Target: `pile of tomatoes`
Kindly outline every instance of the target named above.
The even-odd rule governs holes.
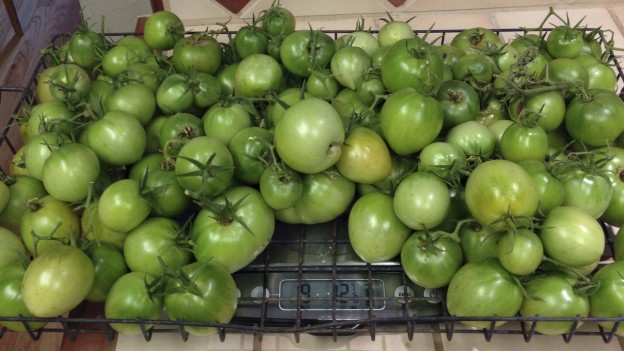
[[[609,32],[572,24],[551,10],[545,20],[560,20],[554,29],[520,32],[509,43],[487,28],[466,29],[441,46],[434,32],[416,35],[408,23],[389,18],[376,34],[365,30],[361,21],[355,31],[336,37],[316,29],[295,30],[295,17],[276,3],[235,33],[224,30],[188,34],[176,14],[164,11],[149,16],[142,37],[128,36],[115,41],[83,25],[61,44],[43,50],[52,65],[38,76],[37,100],[19,120],[24,145],[15,155],[10,174],[0,186],[0,316],[55,317],[66,313],[85,300],[105,303],[106,318],[155,320],[163,313],[179,321],[228,323],[236,312],[237,294],[232,274],[248,265],[271,242],[276,222],[316,224],[347,216],[350,243],[363,261],[374,264],[399,258],[408,277],[423,288],[445,289],[449,314],[459,316],[490,316],[613,317],[624,313],[624,250],[617,235],[614,263],[598,266],[606,246],[602,223],[616,229],[624,224],[624,104],[618,95]],[[539,322],[536,331],[549,335],[569,332],[572,322]],[[141,333],[137,324],[110,323],[119,333]],[[191,334],[214,333],[212,328],[187,326]],[[24,323],[1,322],[8,329],[24,330]],[[470,325],[487,327],[488,323],[465,321]],[[32,322],[29,328],[40,328],[46,323]]]

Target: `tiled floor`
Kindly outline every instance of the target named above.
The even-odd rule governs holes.
[[[228,335],[222,343],[217,336],[191,337],[186,342],[182,341],[179,335],[156,335],[150,342],[146,343],[142,336],[130,337],[121,335],[117,342],[116,351],[132,351],[136,350],[153,351],[167,351],[171,350],[188,351],[204,351],[209,350],[232,351],[251,351],[266,350],[287,351],[320,350],[369,351],[378,351],[382,350],[395,351],[421,350],[426,351],[500,351],[504,350],[525,351],[535,350],[612,351],[618,351],[623,350],[618,339],[614,339],[609,343],[604,343],[599,336],[575,336],[569,343],[565,343],[561,336],[534,336],[528,343],[524,341],[521,335],[494,335],[490,341],[486,341],[482,334],[454,334],[452,340],[448,341],[445,335],[437,334],[415,334],[411,342],[405,333],[384,333],[376,336],[373,342],[370,335],[346,336],[341,336],[335,341],[330,336],[317,336],[302,334],[296,343],[294,336],[289,334],[275,334],[264,335],[261,342],[250,335]]]
[[[153,350],[178,350],[182,351],[209,350],[368,350],[426,350],[467,351],[492,350],[571,350],[614,351],[622,349],[617,338],[606,345],[599,336],[577,336],[567,345],[560,336],[536,336],[527,344],[520,335],[495,335],[490,342],[486,342],[482,334],[455,334],[450,342],[445,335],[415,334],[412,341],[408,340],[406,334],[378,334],[373,342],[369,335],[344,336],[335,341],[330,337],[303,335],[297,343],[292,335],[264,335],[262,342],[251,335],[228,334],[223,343],[217,336],[203,337],[191,337],[186,343],[176,334],[158,334],[148,343],[141,337],[119,336],[116,351]],[[411,24],[417,29],[426,29],[432,25],[438,29],[455,29],[479,26],[493,28],[533,27],[538,25],[549,9],[544,4],[549,1],[536,0],[522,2],[522,8],[508,8],[503,5],[518,6],[511,1],[476,1],[463,3],[474,5],[477,10],[453,11],[451,6],[457,1],[415,1],[406,1],[402,7],[393,9],[394,19],[406,19],[416,15]],[[316,1],[286,1],[283,4],[297,14],[307,14],[298,18],[298,28],[305,28],[352,29],[360,15],[344,15],[353,12],[361,14],[372,29],[378,29],[381,23],[378,19],[388,10],[387,3],[383,6],[374,1],[331,1],[333,15],[323,15],[327,9]],[[624,47],[624,3],[616,1],[562,1],[553,1],[560,13],[567,13],[573,23],[584,17],[587,26],[599,26],[613,30],[616,47]],[[169,4],[174,10],[178,9],[190,29],[202,30],[227,14],[219,5],[212,1],[196,0],[191,7],[171,0]],[[240,20],[269,6],[272,0],[258,0],[245,7],[237,18],[233,18],[231,28],[235,29],[244,22]],[[435,7],[440,11],[427,11]],[[207,13],[212,18],[204,18]]]

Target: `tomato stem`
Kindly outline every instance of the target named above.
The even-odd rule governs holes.
[[[472,223],[476,223],[475,219],[464,219],[458,221],[453,231],[452,232],[440,231],[442,230],[431,232],[429,233],[425,228],[427,235],[434,242],[442,237],[447,237],[451,239],[456,242],[461,242],[461,238],[459,236],[459,232],[463,226]]]
[[[62,224],[60,221],[51,232],[50,234],[45,236],[36,234],[36,233],[33,229],[30,234],[33,239],[33,249],[34,247],[33,257],[38,257],[38,244],[43,240],[52,240],[60,242],[62,244],[68,244],[63,238],[55,237],[54,235],[58,230]],[[70,242],[74,247],[75,245],[74,234],[72,230],[72,238]]]
[[[591,284],[591,279],[581,273],[578,268],[567,265],[549,257],[545,255],[543,257],[543,261],[551,263],[558,267],[563,268],[571,272],[578,277],[581,282],[589,284],[590,282]]]

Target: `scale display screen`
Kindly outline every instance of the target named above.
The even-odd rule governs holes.
[[[285,279],[280,282],[279,303],[280,308],[284,310],[296,310],[298,305],[303,310],[331,310],[334,308],[337,310],[369,310],[369,302],[372,302],[374,310],[381,310],[385,308],[385,290],[383,281],[379,279],[372,279],[369,286],[369,279],[339,279],[335,280],[329,279]],[[375,299],[369,299],[369,297],[375,297]],[[335,296],[335,306],[333,301]]]

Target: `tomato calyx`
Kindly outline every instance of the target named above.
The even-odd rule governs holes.
[[[468,41],[472,47],[480,47],[484,45],[489,46],[492,44],[484,40],[486,32],[484,31],[480,28],[476,28],[468,37]]]
[[[387,18],[379,18],[379,20],[387,24],[393,22],[403,22],[408,23],[413,20],[417,16],[414,16],[404,21],[396,21],[389,12],[386,12]]]
[[[177,158],[187,161],[199,169],[198,170],[189,172],[183,174],[179,174],[178,177],[188,177],[199,176],[202,178],[200,187],[197,193],[202,195],[208,185],[208,181],[216,177],[220,173],[228,171],[233,170],[233,167],[227,166],[223,166],[213,165],[214,160],[217,155],[218,154],[214,153],[210,155],[205,164],[203,164],[197,160],[189,157],[183,156],[177,156]]]
[[[139,190],[141,195],[150,206],[150,207],[154,209],[158,212],[160,212],[159,206],[156,203],[155,194],[159,192],[165,191],[172,184],[168,183],[148,188],[147,186],[148,182],[148,178],[150,174],[149,169],[145,169],[145,170],[139,182]]]
[[[182,148],[188,141],[197,137],[203,135],[199,130],[190,126],[184,126],[180,131],[174,138],[168,140],[165,144],[162,151],[163,155],[163,162],[160,164],[163,165],[163,169],[170,169],[172,163],[175,164],[175,162],[167,162],[164,160],[174,160],[177,155]]]
[[[189,293],[199,297],[203,296],[201,290],[191,278],[180,268],[173,270],[167,266],[161,256],[157,257],[163,272],[162,276],[149,282],[146,277],[144,282],[148,296],[151,300],[174,294],[178,294]],[[177,284],[169,284],[170,281],[173,281]]]
[[[64,71],[67,78],[67,83],[52,76],[48,81],[48,84],[52,87],[57,89],[60,91],[61,95],[66,97],[73,93],[77,93],[77,89],[75,85],[81,78],[79,75],[78,71],[76,71],[71,74],[66,66],[61,66]]]
[[[249,234],[254,235],[252,231],[242,218],[237,214],[238,210],[243,204],[248,195],[245,195],[237,201],[233,203],[226,197],[224,195],[224,204],[220,204],[206,199],[201,199],[195,202],[199,205],[212,213],[212,217],[222,226],[228,226],[234,223],[237,223],[243,227]]]
[[[608,151],[598,150],[593,150],[589,151],[571,152],[566,155],[566,160],[554,159],[549,166],[554,176],[561,180],[563,180],[578,173],[603,177],[610,182],[609,175],[613,172],[605,168],[606,164],[614,158],[610,155]],[[617,174],[622,177],[622,171]]]
[[[0,170],[0,182],[2,182],[6,185],[8,186],[12,185],[17,181],[15,177],[16,176],[7,176],[5,172],[4,174],[4,171]],[[23,162],[23,160],[20,161]]]

